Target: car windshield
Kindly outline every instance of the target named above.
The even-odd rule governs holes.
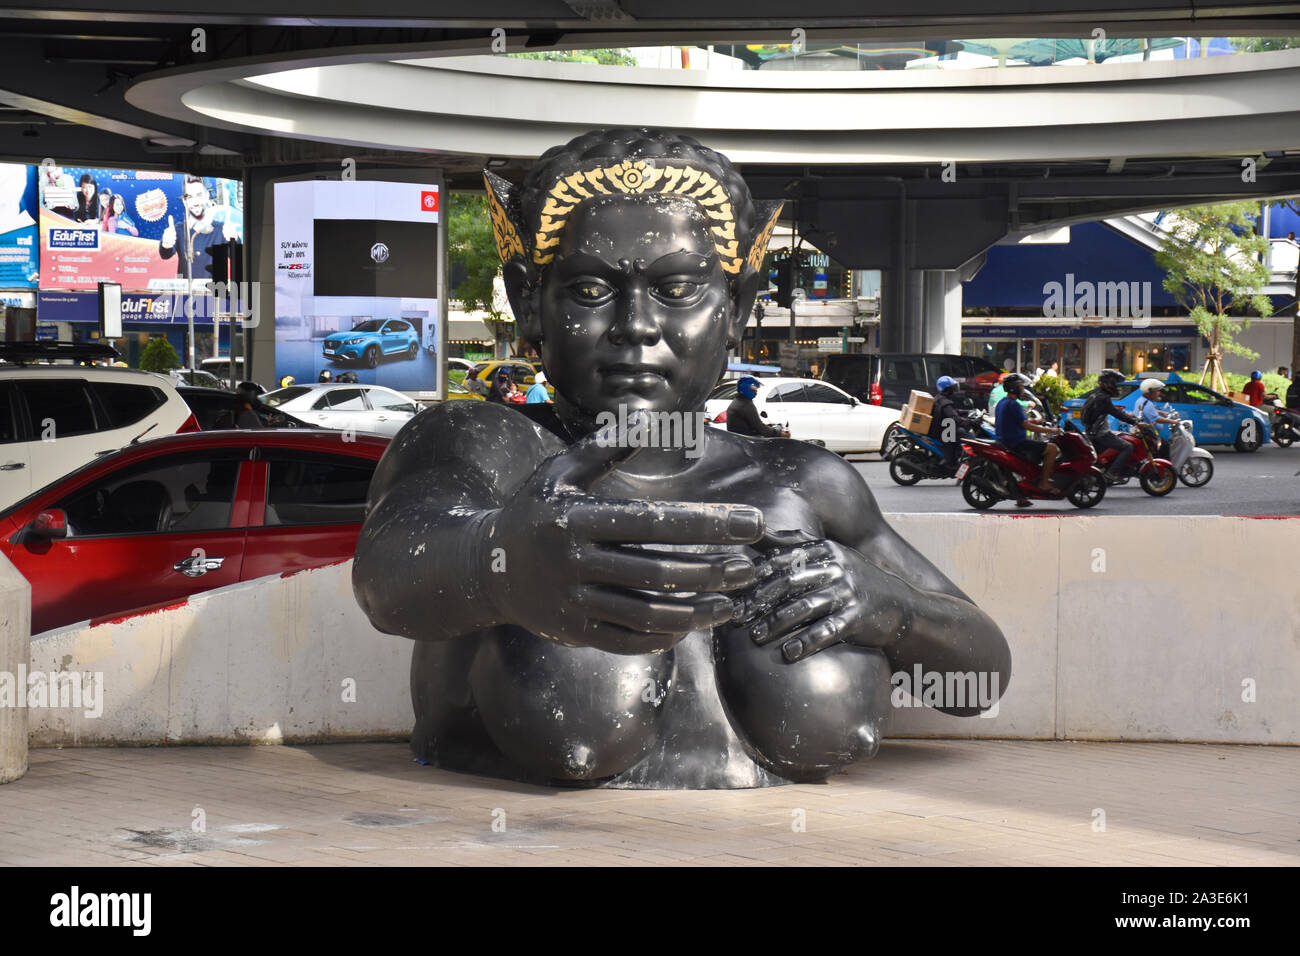
[[[272,407],[280,406],[309,392],[309,388],[301,386],[296,386],[277,390],[261,396],[262,403]]]
[[[380,320],[371,320],[362,323],[352,328],[351,332],[379,332],[384,323]]]
[[[710,394],[708,400],[731,400],[736,398],[738,393],[737,388],[737,384],[735,380],[724,382],[716,386]]]

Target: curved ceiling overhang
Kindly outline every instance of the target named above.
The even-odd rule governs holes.
[[[938,71],[714,72],[566,64],[482,55],[482,43],[459,42],[436,50],[393,47],[316,52],[293,59],[263,57],[151,74],[128,89],[127,100],[143,110],[200,125],[358,146],[433,153],[532,158],[557,143],[597,126],[662,126],[688,133],[742,163],[1010,162],[1181,155],[1234,155],[1300,148],[1300,50],[1195,59],[1081,66]]]

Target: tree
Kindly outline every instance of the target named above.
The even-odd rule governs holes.
[[[1290,49],[1300,47],[1300,37],[1256,37],[1248,38],[1234,37],[1228,39],[1238,53],[1263,52]]]
[[[452,193],[448,223],[449,259],[464,269],[464,277],[451,292],[452,297],[459,300],[467,311],[482,310],[488,314],[487,323],[494,336],[494,358],[506,358],[506,345],[514,336],[514,324],[495,288],[501,265],[492,230],[486,195]]]
[[[638,61],[625,49],[594,49],[596,50],[548,51],[528,52],[509,54],[515,58],[561,62],[586,62],[604,65],[638,66]]]
[[[141,353],[139,366],[142,370],[156,372],[166,372],[171,369],[181,367],[181,362],[178,354],[167,338],[159,336],[151,338]]]
[[[1236,334],[1249,326],[1249,320],[1232,317],[1234,311],[1239,315],[1248,307],[1261,316],[1272,315],[1272,303],[1263,292],[1271,277],[1267,263],[1268,239],[1254,233],[1259,208],[1252,201],[1184,208],[1173,216],[1154,260],[1167,274],[1162,286],[1184,306],[1200,332],[1211,344],[1200,381],[1210,378],[1211,386],[1226,392],[1221,362],[1225,352],[1255,360],[1259,354],[1235,341]]]

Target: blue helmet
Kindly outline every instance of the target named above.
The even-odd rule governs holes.
[[[1262,371],[1256,370],[1251,373],[1251,380],[1258,380],[1262,379]]]
[[[936,383],[937,390],[941,393],[959,384],[955,379],[950,376],[944,375],[939,378]]]
[[[756,395],[759,385],[758,380],[752,376],[744,376],[738,380],[737,385],[738,393],[745,397],[752,399]]]

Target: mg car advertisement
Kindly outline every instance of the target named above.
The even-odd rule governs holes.
[[[434,390],[437,384],[436,339],[439,191],[437,186],[390,182],[312,181],[275,184],[274,195],[275,225],[275,284],[277,381],[290,374],[299,383],[317,382],[325,369],[335,376],[350,371],[361,381],[407,391]]]
[[[155,292],[187,292],[212,280],[212,247],[243,236],[242,184],[233,180],[157,171],[138,171],[46,164],[34,168],[40,194],[40,255],[44,265],[39,288],[55,290],[95,289],[100,281],[119,282],[126,291]]]

